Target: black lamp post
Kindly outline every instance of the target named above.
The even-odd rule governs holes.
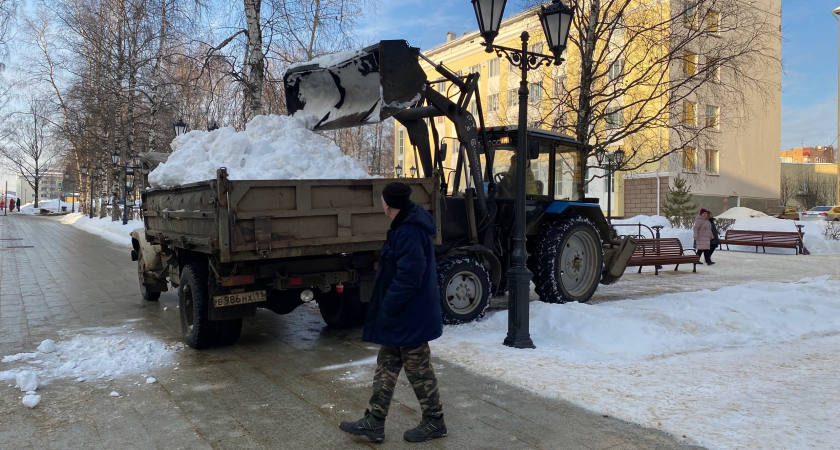
[[[611,222],[611,214],[612,180],[615,170],[622,165],[624,159],[625,153],[620,147],[617,151],[608,153],[603,149],[596,150],[596,157],[599,167],[605,168],[607,172],[607,219],[610,224]]]
[[[398,179],[402,177],[403,169],[401,165],[397,165],[395,168],[395,173]]]
[[[182,119],[179,119],[179,121],[173,124],[173,126],[175,131],[176,137],[182,135],[186,132],[187,126],[186,122],[185,124]]]
[[[517,348],[535,348],[529,332],[529,299],[532,274],[526,267],[527,254],[525,249],[526,201],[526,161],[528,161],[527,140],[528,71],[544,65],[560,65],[563,61],[561,55],[565,49],[573,11],[558,0],[554,0],[547,8],[542,6],[539,17],[552,56],[528,52],[529,32],[523,31],[520,37],[522,44],[521,49],[493,45],[493,41],[498,34],[506,0],[472,0],[481,36],[485,39],[484,44],[488,53],[496,52],[500,58],[503,54],[513,67],[521,68],[521,78],[519,90],[519,119],[516,156],[519,163],[516,168],[516,194],[514,208],[513,248],[511,255],[511,266],[507,273],[509,292],[508,315],[508,332],[503,344]]]
[[[417,168],[413,166],[410,170],[411,176],[413,178],[415,178],[417,172]]]
[[[93,217],[93,209],[94,196],[93,192],[94,186],[94,175],[95,174],[91,173],[90,180],[90,203],[88,208],[89,210],[89,218],[92,219]],[[83,176],[87,174],[88,170],[88,167],[84,165],[80,166],[80,171]]]
[[[66,191],[66,185],[70,183],[71,179],[71,175],[68,171],[64,174],[65,184],[65,193]],[[73,198],[72,203],[71,213],[75,213],[75,189],[74,189],[70,191]],[[75,183],[73,183],[74,188],[75,187]]]
[[[128,192],[134,190],[134,182],[135,170],[139,168],[140,159],[139,155],[135,155],[131,161],[136,165],[131,166],[128,160],[122,168],[125,176],[125,180],[123,196],[123,203],[124,203],[122,219],[123,225],[127,224],[129,219]],[[120,154],[115,150],[112,154],[112,161],[115,169],[119,167]]]
[[[207,128],[207,131],[210,132],[214,131],[215,130],[219,129],[219,127],[215,121],[214,121],[212,125]]]

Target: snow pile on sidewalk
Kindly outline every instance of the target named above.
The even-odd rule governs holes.
[[[63,216],[60,223],[74,226],[90,233],[98,235],[109,241],[119,245],[130,245],[131,241],[130,232],[136,229],[145,227],[143,221],[137,220],[129,221],[127,225],[123,225],[121,221],[113,221],[108,217],[101,219],[97,217],[90,219],[87,215],[80,213],[74,213]]]
[[[63,202],[57,199],[40,200],[38,208],[34,208],[34,202],[27,203],[21,205],[20,213],[25,214],[40,214],[40,209],[46,209],[52,212],[60,212],[60,207],[66,206],[69,212],[72,208],[72,203]]]
[[[531,303],[531,336],[537,348],[533,350],[510,349],[501,345],[507,330],[507,311],[497,312],[482,322],[446,327],[443,337],[432,345],[436,355],[456,362],[474,371],[527,389],[538,395],[568,400],[593,411],[663,430],[709,448],[828,448],[840,439],[838,428],[830,423],[840,414],[840,381],[834,372],[840,361],[840,283],[824,277],[792,283],[753,283],[708,291],[664,295],[654,298],[587,305],[573,303],[562,305]]]
[[[727,210],[723,213],[715,217],[721,219],[727,219],[738,220],[756,218],[765,218],[770,216],[762,212],[748,208],[744,207],[734,207]]]
[[[54,342],[55,350],[49,353],[38,352],[20,353],[3,357],[0,361],[4,365],[18,363],[16,368],[0,371],[0,379],[17,378],[19,384],[23,379],[29,387],[38,380],[48,380],[58,378],[73,378],[79,381],[98,379],[107,379],[149,373],[156,368],[174,365],[173,358],[174,352],[163,343],[144,334],[128,331],[124,328],[93,329],[94,334],[79,334],[65,341]],[[34,380],[28,377],[27,373],[37,376]]]
[[[303,121],[295,117],[272,115],[262,115],[253,118],[246,126],[245,131],[237,132],[232,126],[210,131],[195,130],[178,137],[172,143],[173,152],[166,163],[160,164],[149,176],[150,183],[155,187],[161,188],[214,179],[219,168],[227,167],[229,179],[242,180],[336,179],[357,179],[370,178],[364,164],[343,153],[333,141],[309,130]]]

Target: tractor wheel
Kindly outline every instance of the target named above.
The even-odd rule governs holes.
[[[364,308],[360,300],[360,288],[358,283],[345,285],[343,293],[337,293],[334,286],[328,293],[322,293],[316,290],[316,298],[319,309],[323,319],[328,326],[335,328],[348,328],[364,324]]]
[[[186,264],[181,273],[179,289],[179,306],[182,331],[186,345],[198,350],[207,348],[213,343],[216,336],[217,327],[209,319],[210,297],[206,264],[196,263]]]
[[[536,267],[534,282],[541,300],[548,303],[563,303],[575,301],[585,303],[589,301],[597,288],[603,272],[603,251],[600,237],[593,223],[587,218],[580,216],[573,216],[558,221],[546,229],[538,243]]]
[[[437,270],[441,304],[444,324],[456,324],[470,322],[484,316],[491,296],[491,282],[490,275],[486,267],[477,259],[468,255],[454,255],[441,259],[437,264]]]
[[[158,301],[161,295],[161,292],[156,292],[151,290],[151,286],[147,285],[144,274],[145,270],[145,263],[142,254],[138,259],[138,272],[139,282],[141,294],[144,300],[151,301]]]

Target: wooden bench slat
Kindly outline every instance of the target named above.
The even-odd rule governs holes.
[[[658,266],[675,264],[677,270],[680,264],[693,264],[696,273],[696,264],[699,263],[700,255],[695,255],[685,254],[681,241],[676,238],[662,238],[658,239],[641,239],[628,263],[628,267],[639,267],[639,272],[643,266],[657,266],[655,271],[658,276]]]

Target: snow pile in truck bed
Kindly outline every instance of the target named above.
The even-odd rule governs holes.
[[[192,131],[176,138],[172,143],[173,152],[166,163],[160,164],[148,177],[153,187],[162,188],[203,181],[216,178],[217,168],[226,167],[230,179],[239,180],[339,179],[357,179],[370,178],[365,165],[349,156],[343,154],[334,142],[309,130],[304,122],[296,117],[272,115],[263,115],[253,118],[246,126],[245,131],[238,132],[232,127],[224,127],[210,132],[199,130]]]

